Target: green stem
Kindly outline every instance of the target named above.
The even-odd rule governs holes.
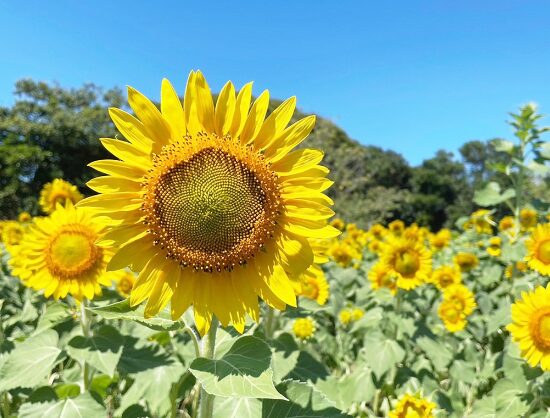
[[[218,320],[214,315],[209,330],[203,341],[201,357],[209,359],[213,359],[214,357],[216,338],[216,333],[218,326]],[[201,385],[199,400],[199,413],[198,418],[212,418],[214,402],[214,396],[207,393]]]
[[[8,418],[10,415],[10,410],[9,395],[7,391],[3,393],[2,400],[2,413],[4,418]]]
[[[85,308],[89,305],[87,299],[83,299],[82,303],[80,304],[81,310],[80,321],[83,334],[86,339],[90,338],[91,334],[91,323],[92,319]],[[90,381],[90,371],[88,363],[84,361],[82,366],[83,370],[83,386],[85,391],[89,391]]]
[[[267,311],[265,317],[265,335],[267,340],[271,339],[273,335],[274,315],[274,309],[269,306],[267,306]]]

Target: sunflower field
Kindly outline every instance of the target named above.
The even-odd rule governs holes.
[[[0,409],[2,417],[160,417],[227,418],[381,417],[400,418],[457,417],[546,417],[550,415],[550,277],[550,200],[530,199],[526,179],[544,179],[549,171],[550,149],[535,106],[528,105],[511,115],[516,141],[497,140],[493,147],[505,157],[493,168],[501,182],[490,181],[473,196],[477,210],[460,218],[453,227],[432,231],[426,227],[397,219],[386,224],[374,223],[363,228],[333,212],[327,192],[333,184],[319,150],[301,147],[316,124],[314,115],[291,123],[297,100],[289,98],[270,113],[268,90],[253,99],[251,82],[238,90],[228,81],[215,100],[202,73],[192,71],[182,101],[168,80],[162,82],[160,107],[132,87],[128,89],[129,112],[111,107],[108,114],[123,137],[98,139],[113,157],[89,164],[98,174],[84,191],[59,178],[43,186],[39,199],[42,213],[1,221],[0,320]]]

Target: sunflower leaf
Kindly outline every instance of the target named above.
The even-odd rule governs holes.
[[[190,366],[190,371],[197,379],[208,393],[217,396],[253,398],[285,399],[275,388],[273,381],[273,371],[270,367],[271,359],[271,352],[266,343],[256,337],[250,336],[244,336],[235,340],[230,349],[219,359],[196,358]]]
[[[86,393],[77,397],[58,400],[53,400],[46,402],[25,403],[20,408],[18,418],[40,418],[44,417],[53,418],[70,418],[93,417],[98,417],[105,416],[106,412],[103,406],[98,403],[90,394]]]
[[[115,319],[132,320],[157,331],[173,331],[185,328],[183,321],[172,321],[168,310],[161,311],[156,317],[144,319],[144,312],[145,306],[142,305],[131,307],[128,299],[125,300],[101,307],[88,308],[89,311],[102,317],[105,319]]]
[[[71,339],[68,344],[67,349],[68,354],[75,359],[81,362],[86,362],[107,375],[113,377],[115,370],[123,351],[124,339],[122,335],[113,327],[105,325],[95,331],[93,336],[89,338],[81,336],[76,336]]]
[[[61,350],[57,347],[58,341],[58,334],[52,330],[46,330],[40,334],[29,338],[16,346],[8,355],[0,371],[0,391],[8,390],[19,387],[27,388],[31,388],[45,382],[53,367],[60,359]]]

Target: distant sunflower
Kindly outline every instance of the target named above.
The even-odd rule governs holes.
[[[452,332],[456,332],[461,330],[465,328],[467,322],[466,320],[466,316],[453,301],[443,301],[438,308],[438,314],[440,318],[443,322],[448,331]]]
[[[522,230],[529,230],[533,228],[537,225],[537,220],[538,216],[537,212],[533,209],[529,208],[524,208],[520,210],[519,216],[519,220]]]
[[[15,247],[19,246],[23,238],[26,228],[23,224],[15,221],[4,221],[2,229],[1,240],[4,244],[7,250],[11,253],[15,248]]]
[[[328,253],[334,261],[343,267],[347,267],[351,265],[352,261],[356,260],[360,260],[362,257],[361,253],[357,249],[349,239],[343,240],[338,240],[334,242],[328,251]]]
[[[244,329],[246,312],[255,320],[259,319],[258,296],[271,306],[281,310],[296,305],[295,292],[288,274],[297,277],[313,263],[314,256],[308,238],[333,238],[340,232],[325,222],[335,213],[327,207],[333,203],[323,192],[333,183],[325,178],[329,170],[319,164],[323,156],[322,152],[310,149],[292,150],[307,137],[313,128],[316,117],[310,116],[287,127],[295,108],[296,98],[287,99],[264,120],[269,104],[269,93],[265,90],[251,106],[252,84],[246,84],[237,95],[231,81],[225,85],[214,104],[210,89],[201,72],[190,72],[182,105],[171,84],[165,79],[162,84],[160,112],[151,101],[133,88],[128,88],[128,101],[137,118],[119,109],[109,109],[112,120],[129,142],[113,139],[100,139],[104,146],[120,160],[103,160],[92,163],[91,167],[108,175],[90,180],[87,186],[100,193],[79,203],[101,215],[109,230],[102,244],[118,248],[108,268],[117,269],[129,266],[140,273],[129,298],[133,307],[147,299],[145,316],[154,316],[171,301],[171,317],[178,319],[189,306],[193,305],[196,325],[201,334],[207,333],[214,313],[224,326],[231,324],[241,333]]]
[[[294,321],[293,327],[293,331],[296,337],[302,340],[306,340],[311,338],[314,334],[316,329],[314,321],[309,317],[304,318],[299,318]]]
[[[344,308],[346,309],[342,309],[339,313],[339,321],[345,326],[352,322],[353,318],[352,314],[352,310],[348,308]]]
[[[371,284],[372,289],[377,290],[383,288],[387,288],[394,296],[397,291],[397,276],[395,272],[389,267],[379,262],[372,266],[368,274],[368,278]]]
[[[457,284],[461,282],[461,273],[459,267],[455,266],[444,265],[434,270],[431,277],[430,282],[434,284],[438,289],[442,290],[453,284]]]
[[[32,218],[30,214],[28,212],[24,211],[18,215],[18,221],[22,223],[26,223],[30,221]]]
[[[58,206],[57,210],[48,217],[36,219],[19,247],[17,256],[11,259],[12,270],[13,274],[21,279],[26,286],[39,290],[43,289],[45,297],[52,296],[56,299],[63,298],[70,294],[76,299],[80,301],[85,298],[90,300],[101,293],[101,285],[107,286],[111,284],[112,273],[106,273],[105,268],[112,254],[112,249],[98,247],[95,242],[101,235],[103,228],[91,219],[91,215],[84,210],[74,208],[69,202],[67,207]]]
[[[402,397],[401,397],[393,410],[389,412],[389,418],[434,418],[433,411],[436,407],[436,404],[417,395],[406,394]]]
[[[502,241],[500,237],[491,237],[489,240],[489,244],[487,248],[487,252],[493,257],[497,257],[501,255],[501,249]]]
[[[431,252],[426,249],[422,243],[415,241],[397,238],[393,238],[387,244],[381,257],[381,261],[384,266],[396,274],[397,278],[397,287],[407,290],[413,289],[422,283],[428,281],[432,266]]]
[[[544,371],[550,371],[550,284],[545,288],[540,286],[531,292],[522,292],[522,299],[514,303],[511,308],[512,316],[512,323],[507,326],[508,331],[510,331],[513,341],[519,344],[522,357],[524,357],[531,367],[535,367],[539,364]]]
[[[329,285],[322,269],[317,265],[311,265],[301,277],[301,290],[299,295],[316,301],[319,305],[323,305],[326,303],[329,296]]]
[[[530,268],[546,276],[550,276],[550,224],[537,225],[529,239],[527,239],[525,243],[527,250],[527,254],[525,260]]]
[[[331,220],[330,225],[337,229],[341,231],[343,231],[345,227],[345,222],[340,218],[335,218]]]
[[[61,179],[54,179],[53,181],[44,185],[40,193],[39,203],[43,211],[48,214],[52,213],[55,210],[58,203],[64,206],[68,201],[74,204],[81,200],[84,196],[78,191],[77,187],[66,181]]]
[[[515,226],[515,220],[513,216],[505,216],[500,220],[499,225],[499,230],[503,232],[508,231],[514,228]]]
[[[116,272],[116,274],[113,279],[115,283],[117,292],[124,298],[129,298],[130,294],[136,279],[135,273],[125,270],[121,270]]]
[[[479,259],[475,254],[466,252],[459,252],[454,256],[454,261],[460,268],[461,272],[468,272],[476,268],[479,263]]]
[[[458,310],[466,316],[470,315],[474,311],[477,306],[475,300],[474,295],[465,285],[461,284],[454,284],[449,286],[444,290],[443,295],[443,301],[455,304]]]
[[[358,307],[356,307],[351,310],[351,317],[352,321],[359,321],[364,315],[364,310]]]
[[[403,221],[399,220],[395,220],[391,222],[390,222],[388,226],[389,231],[395,236],[400,237],[404,231],[405,227],[405,225]]]
[[[430,236],[430,243],[433,249],[436,250],[440,250],[448,246],[451,240],[451,231],[447,229],[441,229],[441,230],[437,232],[437,233]]]

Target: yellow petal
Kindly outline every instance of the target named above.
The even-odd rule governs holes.
[[[165,120],[170,124],[173,131],[177,138],[181,138],[186,134],[185,117],[182,104],[173,86],[167,79],[163,79],[161,87],[161,113]]]
[[[147,166],[151,163],[148,157],[144,152],[133,145],[131,143],[113,139],[109,138],[100,138],[100,141],[107,150],[112,154],[121,160],[133,162],[135,164],[141,166]]]
[[[128,101],[133,111],[142,123],[150,138],[152,138],[154,143],[153,146],[157,151],[164,145],[168,144],[171,137],[171,130],[170,125],[166,122],[157,108],[148,98],[138,91],[131,87],[128,87]]]
[[[121,269],[132,264],[135,259],[142,256],[142,253],[148,253],[154,248],[151,236],[145,231],[133,238],[133,240],[128,242],[119,248],[110,261],[107,266],[107,270],[111,271]]]
[[[97,160],[87,165],[90,167],[105,174],[132,179],[141,179],[145,173],[144,167],[139,167],[134,165],[130,162],[126,162],[117,160]]]
[[[247,118],[251,102],[252,88],[253,83],[251,82],[244,85],[242,89],[238,92],[235,108],[232,125],[229,133],[233,138],[237,138],[241,133]]]
[[[229,131],[233,123],[233,118],[235,111],[236,102],[235,89],[232,83],[229,80],[225,85],[219,95],[216,103],[215,114],[216,132],[222,136],[226,135]]]
[[[109,108],[109,114],[113,122],[117,128],[127,140],[142,150],[144,153],[149,154],[151,151],[153,141],[150,137],[142,123],[137,119],[123,110],[115,108]]]
[[[86,185],[91,189],[99,193],[131,192],[137,192],[141,191],[141,186],[138,179],[135,181],[127,178],[110,176],[101,176],[93,179],[89,181]]]
[[[303,149],[301,150],[293,151],[277,162],[273,163],[272,167],[280,176],[291,175],[303,172],[318,164],[323,159],[323,154],[321,151],[313,149]]]
[[[240,135],[241,143],[246,144],[251,142],[255,139],[261,128],[269,105],[269,92],[266,89],[256,100],[252,106]]]
[[[270,114],[263,124],[256,138],[256,145],[257,149],[265,148],[278,136],[281,134],[288,124],[292,117],[296,106],[296,97],[293,96],[285,101]]]
[[[215,132],[214,115],[214,106],[211,91],[203,75],[200,71],[197,71],[195,77],[195,94],[194,99],[196,102],[197,112],[199,120],[204,128],[208,132]]]
[[[315,125],[316,117],[312,115],[298,121],[286,129],[271,141],[266,148],[265,155],[267,159],[274,162],[279,160],[287,154],[304,140],[306,139],[313,129]]]

